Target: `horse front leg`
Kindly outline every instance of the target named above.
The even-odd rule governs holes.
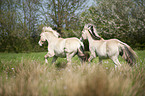
[[[53,57],[54,56],[54,52],[48,52],[44,57],[45,59],[45,63],[48,63],[48,60],[46,60],[50,57]]]
[[[45,60],[45,63],[49,63],[48,62],[47,58],[49,57],[48,54],[48,53],[44,56]]]
[[[95,52],[91,52],[91,54],[88,60],[89,64],[96,56]]]

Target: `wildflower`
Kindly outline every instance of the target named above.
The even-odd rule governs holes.
[[[72,70],[68,69],[68,73],[69,72]]]
[[[65,91],[67,88],[67,86],[64,86]]]
[[[120,72],[120,76],[122,73],[123,72]]]

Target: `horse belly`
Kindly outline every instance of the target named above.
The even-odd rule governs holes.
[[[64,58],[66,57],[66,53],[65,53],[64,49],[60,48],[62,49],[55,50],[54,53],[55,51],[55,56],[61,57]]]
[[[106,47],[106,43],[104,43],[95,50],[98,52],[96,52],[99,57],[104,58],[102,59],[108,58]]]
[[[106,58],[107,60],[108,56],[106,52],[106,50],[101,51],[97,52],[97,55],[102,58],[105,59]]]
[[[61,53],[59,54],[55,54],[55,56],[63,58],[67,57],[66,56],[66,54],[65,53]]]
[[[118,43],[114,41],[115,42],[111,42],[111,41],[107,43],[107,53],[109,57],[116,56],[114,55],[119,55],[119,50]]]
[[[54,50],[56,56],[64,58],[66,57],[65,48],[64,49],[65,42],[66,41],[62,40],[58,42],[55,47]]]

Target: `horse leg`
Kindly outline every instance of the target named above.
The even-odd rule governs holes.
[[[81,62],[82,65],[86,60],[85,54],[84,54],[82,50],[78,49],[78,54],[77,55],[79,59]]]
[[[47,58],[49,57],[48,52],[44,57],[45,59],[45,63],[49,63],[48,62]]]
[[[88,60],[89,64],[92,60],[92,59],[96,57],[96,56],[95,52],[91,52],[91,54]]]
[[[52,53],[48,52],[44,57],[45,59],[45,63],[49,63],[48,62],[47,58],[49,57],[53,57],[54,55],[54,53]]]
[[[78,55],[79,61],[80,59],[82,66],[85,62],[84,58],[85,60],[85,58]]]
[[[99,64],[102,64],[102,58],[99,57]]]
[[[54,56],[52,62],[53,66],[58,57]]]
[[[67,64],[70,65],[71,63],[71,58],[77,53],[75,52],[71,53],[67,53],[66,56],[67,54]]]
[[[117,57],[115,56],[114,56],[110,59],[112,59],[115,65],[115,70],[116,68],[116,67],[120,67],[121,65]]]

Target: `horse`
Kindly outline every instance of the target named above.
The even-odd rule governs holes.
[[[90,63],[98,54],[99,60],[100,65],[102,63],[102,59],[110,59],[114,62],[115,66],[115,69],[117,66],[121,66],[120,61],[119,63],[118,56],[120,55],[127,61],[129,65],[133,65],[135,64],[137,55],[136,54],[130,46],[125,43],[120,41],[121,40],[115,39],[104,40],[101,36],[99,36],[96,30],[94,25],[92,24],[86,24],[84,27],[83,32],[82,30],[82,35],[81,39],[84,39],[82,40],[88,39],[89,44],[90,56],[88,60]]]
[[[67,64],[71,64],[71,58],[76,55],[78,55],[78,56],[82,63],[83,63],[85,59],[84,59],[85,57],[83,49],[84,51],[84,45],[79,39],[75,37],[69,38],[64,38],[66,39],[59,37],[61,35],[56,31],[54,30],[50,27],[46,27],[46,26],[42,28],[42,31],[40,35],[40,39],[38,43],[41,47],[44,41],[46,41],[48,42],[48,53],[44,56],[45,60],[45,63],[48,63],[47,58],[53,57],[52,64],[54,64],[58,57],[66,58],[67,60]]]

